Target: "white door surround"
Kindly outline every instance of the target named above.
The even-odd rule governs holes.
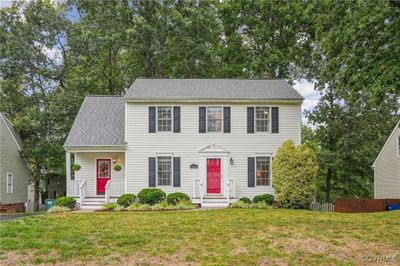
[[[226,197],[227,189],[227,181],[229,178],[229,165],[230,157],[229,159],[230,152],[223,148],[215,144],[211,144],[213,145],[208,145],[200,150],[199,151],[199,178],[203,184],[201,192],[203,196],[207,194],[207,159],[220,159],[221,165],[221,192],[222,196]]]

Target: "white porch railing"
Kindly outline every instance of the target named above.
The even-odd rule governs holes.
[[[112,197],[118,197],[124,194],[124,180],[112,179],[108,181],[105,187],[105,202],[108,202],[111,196]]]
[[[79,189],[79,200],[82,205],[82,203],[83,201],[86,196],[87,184],[86,186],[87,182],[86,180],[82,180],[84,181],[80,184]]]
[[[227,190],[226,190],[228,205],[230,204],[230,199],[232,198],[236,198],[236,184],[234,179],[227,179]]]
[[[79,192],[80,185],[85,181],[82,179],[76,179],[74,180],[68,180],[67,188],[68,188],[67,192],[68,196],[76,197],[80,197],[80,190]]]
[[[203,202],[203,183],[201,179],[195,179],[194,181],[193,194],[193,198],[200,198],[200,204],[204,203]]]

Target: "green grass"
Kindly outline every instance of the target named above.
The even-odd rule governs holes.
[[[117,263],[150,265],[157,264],[247,265],[261,264],[265,265],[284,264],[294,265],[299,264],[313,265],[328,264],[346,265],[361,264],[363,257],[376,255],[389,256],[400,256],[400,211],[366,214],[319,213],[310,211],[271,209],[266,210],[248,209],[225,209],[211,211],[152,212],[132,213],[128,212],[116,213],[70,213],[36,216],[3,223],[0,226],[0,265],[25,264],[52,264],[57,263],[80,264],[92,263],[113,265]]]

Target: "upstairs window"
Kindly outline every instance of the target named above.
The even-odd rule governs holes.
[[[270,130],[270,108],[268,107],[257,107],[255,108],[256,118],[256,132],[269,132]]]
[[[157,107],[157,118],[158,132],[170,132],[172,129],[172,108],[170,107]]]
[[[208,107],[207,110],[207,132],[222,132],[222,107]]]
[[[160,157],[157,157],[157,186],[171,186],[172,184],[172,157],[164,156]]]
[[[13,193],[13,174],[11,173],[7,173],[7,188],[6,193]]]

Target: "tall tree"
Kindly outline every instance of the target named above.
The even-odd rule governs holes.
[[[60,45],[65,35],[65,29],[69,23],[60,12],[60,5],[51,5],[50,1],[26,2],[16,2],[9,8],[0,10],[0,32],[2,41],[0,45],[1,57],[0,63],[1,81],[1,96],[2,100],[1,111],[9,115],[20,132],[24,142],[23,155],[28,159],[31,180],[34,185],[36,210],[40,191],[40,184],[45,173],[62,165],[63,159],[62,144],[66,133],[59,130],[57,120],[50,110],[52,96],[58,89],[64,73],[64,65],[62,59],[54,48]]]

